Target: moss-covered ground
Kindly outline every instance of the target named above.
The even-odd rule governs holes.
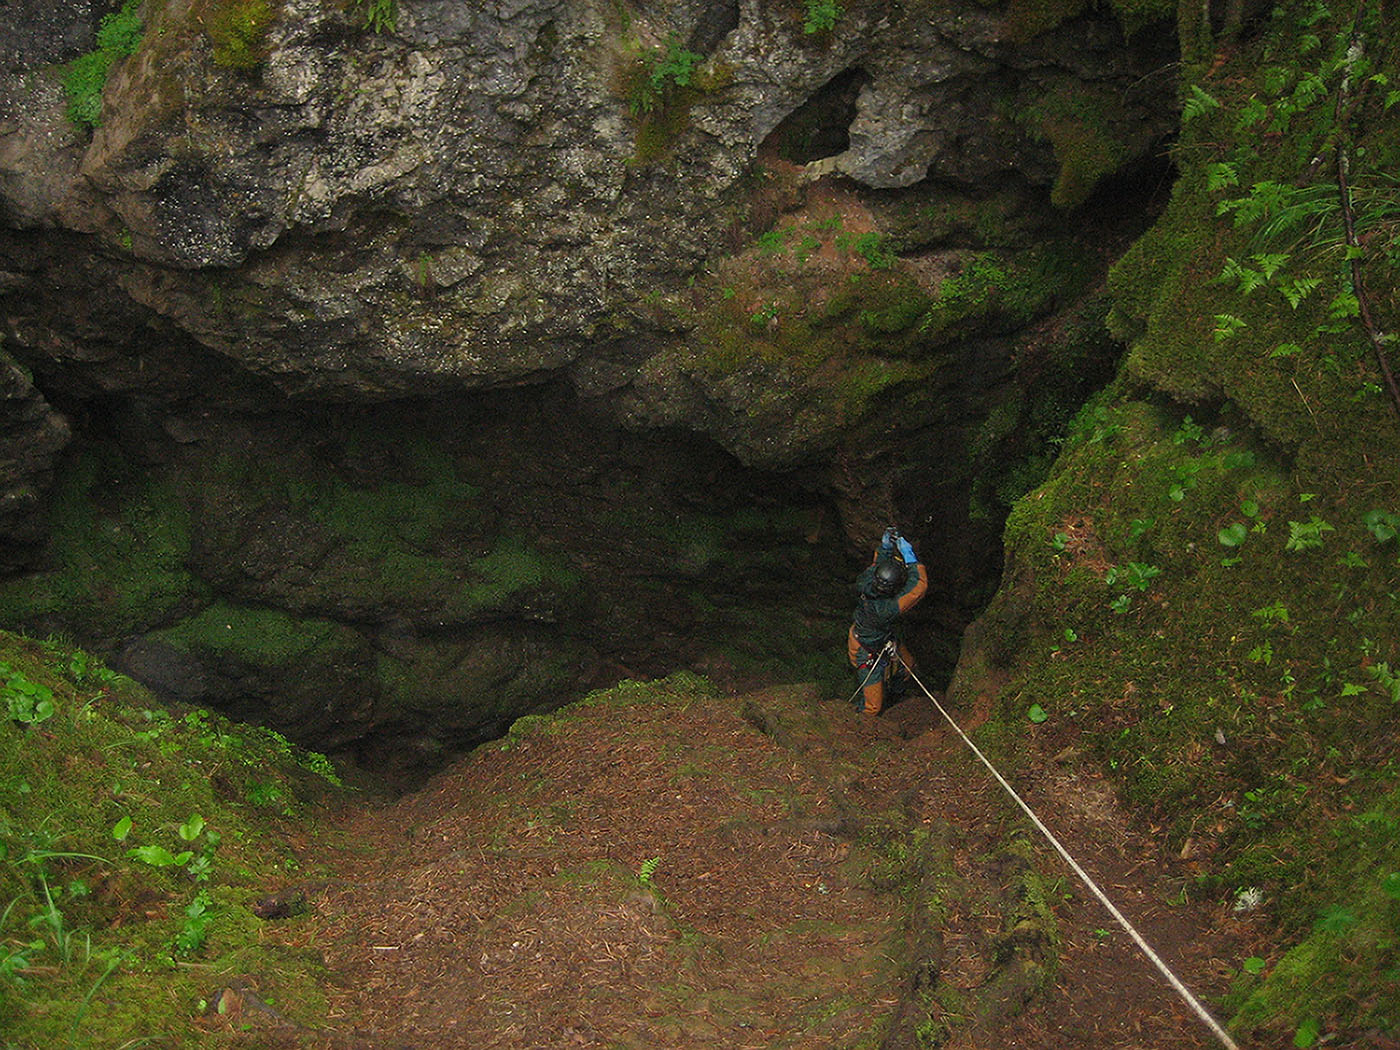
[[[79,649],[0,632],[0,804],[0,1044],[17,1049],[214,1046],[229,1027],[211,1003],[219,987],[247,983],[293,1018],[312,1016],[321,1008],[324,967],[318,953],[270,943],[251,908],[274,884],[315,874],[306,850],[316,822],[306,820],[331,790],[334,772],[322,757],[297,750],[270,731],[229,722],[202,710],[167,711],[140,687]]]
[[[1015,506],[1006,530],[1010,570],[988,622],[998,638],[986,652],[1013,676],[1001,692],[1004,718],[1023,726],[1032,703],[1065,742],[1090,747],[1128,798],[1154,813],[1173,849],[1199,866],[1193,891],[1270,917],[1278,938],[1238,969],[1233,1025],[1244,1036],[1357,1046],[1368,1031],[1393,1040],[1400,1022],[1400,868],[1396,715],[1400,701],[1400,474],[1400,412],[1387,393],[1367,328],[1387,333],[1397,323],[1393,172],[1400,161],[1393,117],[1396,47],[1375,6],[1296,3],[1241,31],[1215,59],[1186,69],[1178,183],[1166,214],[1111,272],[1111,325],[1131,349],[1118,382],[1082,410],[1049,480]],[[1352,188],[1355,232],[1349,243],[1339,170]]]

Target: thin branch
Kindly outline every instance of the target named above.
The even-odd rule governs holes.
[[[1400,388],[1386,358],[1383,338],[1375,323],[1368,294],[1365,289],[1361,267],[1361,249],[1355,230],[1355,222],[1351,201],[1351,191],[1347,176],[1347,160],[1345,150],[1339,146],[1337,153],[1337,169],[1342,211],[1346,230],[1346,239],[1350,257],[1348,262],[1353,287],[1358,303],[1360,317],[1372,347],[1380,371],[1396,412],[1400,416]]]
[[[1400,416],[1400,388],[1386,358],[1383,338],[1375,323],[1360,264],[1364,253],[1357,236],[1351,189],[1348,172],[1349,162],[1342,118],[1351,111],[1344,109],[1351,89],[1350,67],[1339,88],[1334,115],[1338,140],[1335,153],[1337,182],[1348,250],[1348,266],[1360,316],[1394,409]],[[1352,42],[1348,57],[1350,63],[1361,48],[1360,20],[1361,12],[1359,8],[1352,32]]]

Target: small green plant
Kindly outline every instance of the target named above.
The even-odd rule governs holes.
[[[1362,522],[1378,543],[1387,543],[1395,540],[1400,534],[1400,516],[1383,509],[1374,509],[1363,515]]]
[[[779,313],[778,303],[770,302],[753,313],[750,317],[750,322],[755,328],[766,329],[777,320]]]
[[[1235,522],[1219,530],[1217,538],[1220,545],[1229,548],[1237,548],[1245,542],[1249,532],[1248,528],[1244,523]]]
[[[757,238],[757,244],[761,253],[765,255],[774,255],[785,251],[788,238],[792,232],[791,228],[768,230]]]
[[[1284,548],[1289,551],[1301,551],[1323,547],[1323,537],[1326,533],[1335,531],[1335,527],[1313,514],[1307,522],[1288,521],[1290,534]]]
[[[1256,619],[1267,624],[1287,624],[1290,620],[1290,614],[1286,605],[1280,599],[1252,611],[1251,616]]]
[[[803,26],[804,33],[811,35],[831,31],[844,13],[844,8],[835,0],[805,0],[805,16]]]
[[[1388,662],[1379,662],[1368,667],[1367,670],[1381,688],[1389,697],[1392,703],[1400,704],[1400,676],[1393,672]]]
[[[1315,1045],[1321,1034],[1321,1026],[1319,1021],[1314,1018],[1308,1018],[1297,1027],[1293,1039],[1293,1045],[1300,1050],[1304,1050]]]
[[[1221,102],[1195,84],[1191,84],[1183,104],[1182,122],[1186,123],[1199,118],[1212,110],[1220,108]]]
[[[691,85],[696,68],[703,60],[702,56],[686,49],[677,34],[672,33],[664,49],[655,49],[643,54],[641,61],[641,75],[635,78],[629,97],[629,108],[634,116],[642,116],[663,108],[674,100],[678,91]]]
[[[1110,586],[1123,582],[1141,592],[1145,592],[1153,579],[1160,575],[1162,570],[1159,566],[1140,562],[1129,562],[1122,566],[1113,566],[1105,577],[1105,582]]]
[[[0,688],[0,694],[4,700],[8,717],[17,722],[28,724],[41,722],[51,717],[55,712],[53,691],[46,686],[32,681],[22,673],[11,668],[8,664],[0,663],[0,680],[4,681]]]
[[[355,6],[360,16],[363,27],[377,34],[391,33],[396,30],[399,16],[398,0],[355,0]]]
[[[140,43],[143,27],[137,11],[140,0],[127,0],[120,9],[103,17],[99,25],[95,49],[74,60],[66,67],[63,77],[63,85],[68,98],[67,116],[72,123],[81,128],[93,129],[101,122],[102,92],[112,68],[123,58],[135,53]]]
[[[1189,415],[1186,415],[1173,435],[1173,444],[1180,446],[1190,443],[1200,445],[1207,444],[1205,429]]]
[[[658,855],[643,862],[640,866],[637,877],[639,882],[643,885],[648,885],[652,882],[654,875],[661,863],[661,859]]]
[[[879,270],[892,268],[897,259],[883,234],[873,231],[857,236],[853,242],[853,248],[867,263],[873,269]]]
[[[207,890],[201,889],[183,910],[184,920],[172,942],[178,953],[192,954],[202,947],[207,935],[207,928],[213,917],[211,910],[212,901]]]

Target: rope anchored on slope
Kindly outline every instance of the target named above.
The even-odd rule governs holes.
[[[1050,830],[959,726],[947,711],[928,689],[908,664],[899,660],[905,672],[928,698],[938,712],[1027,816],[1041,833],[1129,936],[1197,1016],[1228,1050],[1239,1050],[1238,1046],[1226,1030],[1215,1020],[1198,1000],[1167,966],[1160,957],[1092,879],[1074,859]]]

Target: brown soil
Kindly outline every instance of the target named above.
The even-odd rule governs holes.
[[[334,881],[311,889],[311,915],[266,926],[270,936],[321,952],[334,976],[325,1016],[290,1022],[276,1011],[233,1011],[264,1046],[398,1048],[773,1048],[777,1047],[1194,1048],[1220,1045],[1041,840],[1029,851],[1058,929],[1058,965],[1005,839],[1035,833],[924,699],[904,701],[871,724],[842,702],[788,687],[737,698],[664,693],[577,706],[562,717],[477,751],[416,793],[391,804],[346,807]],[[1154,828],[1130,822],[1101,778],[1044,757],[1015,772],[1018,789],[1187,985],[1206,1001],[1224,992],[1250,932],[1220,907],[1186,902],[1187,863],[1164,853]],[[247,1003],[260,1003],[256,979],[242,993]]]

